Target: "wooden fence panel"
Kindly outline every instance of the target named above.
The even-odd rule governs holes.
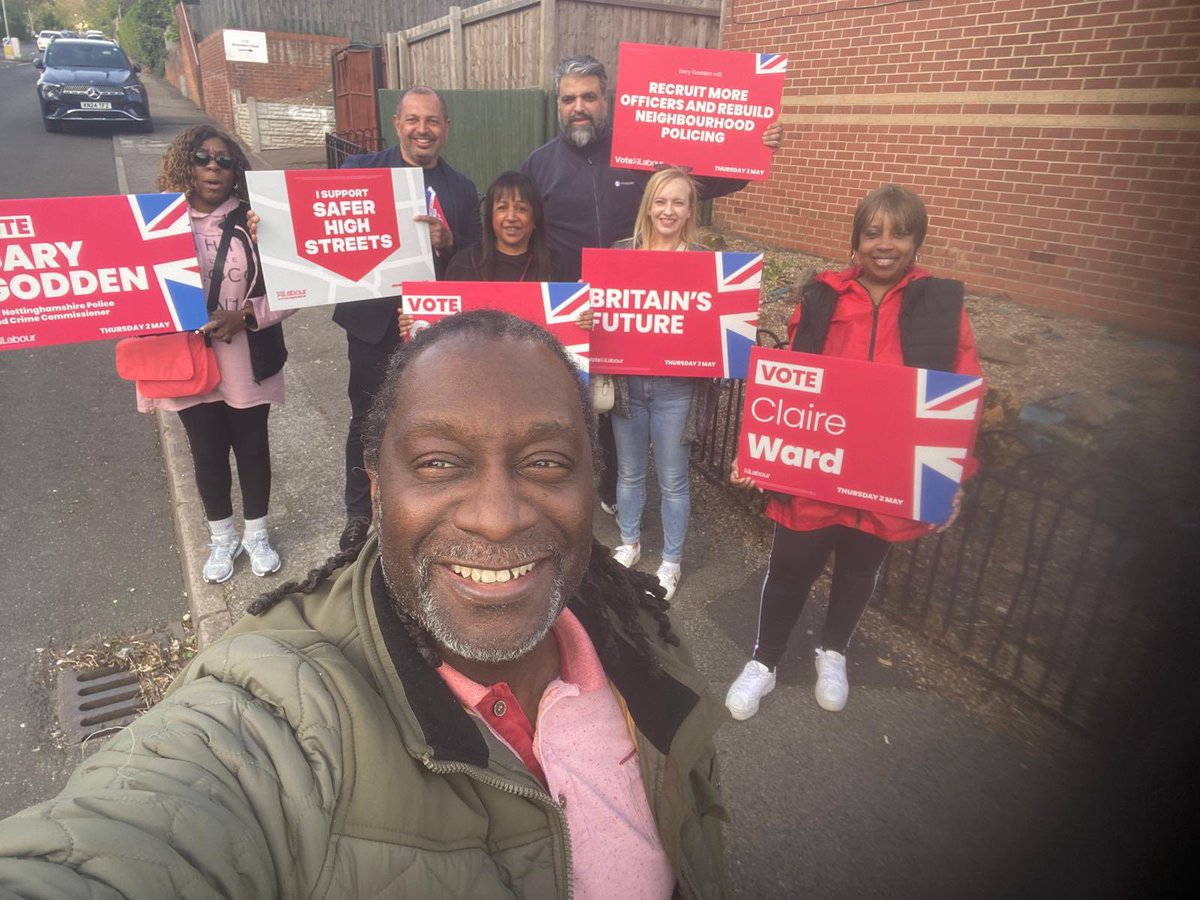
[[[538,55],[540,51],[540,24],[538,6],[530,6],[503,16],[495,16],[463,26],[466,76],[465,87],[478,89],[538,87]]]

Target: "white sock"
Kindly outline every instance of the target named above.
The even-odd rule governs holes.
[[[231,538],[235,536],[234,518],[231,516],[221,520],[207,522],[213,539]]]
[[[267,528],[267,517],[264,516],[260,518],[251,520],[246,520],[244,524],[244,541],[248,540],[250,535],[258,531],[265,531]]]
[[[660,568],[671,573],[678,574],[681,572],[681,564],[677,562],[669,562],[664,560],[661,564]]]

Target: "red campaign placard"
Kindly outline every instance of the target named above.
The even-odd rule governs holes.
[[[329,187],[330,174],[325,171],[288,171],[284,173],[297,253],[300,258],[352,281],[359,280],[389,257],[398,247],[398,229],[391,170],[385,169],[358,169],[345,173],[339,170],[337,176],[344,184],[335,188]]]
[[[443,317],[475,309],[498,309],[535,323],[545,328],[559,340],[585,376],[589,370],[590,349],[589,344],[590,333],[577,325],[579,317],[589,304],[588,284],[582,283],[516,282],[404,282],[402,304],[403,312],[416,320],[412,328],[413,336]]]
[[[199,328],[208,320],[186,198],[180,193],[13,200],[0,201],[0,350],[38,347]]]
[[[949,518],[955,493],[963,477],[963,464],[974,445],[985,388],[983,377],[755,347],[751,352],[739,444],[738,469],[761,487],[838,504],[933,523],[943,523]]]
[[[612,166],[648,170],[665,165],[689,166],[693,175],[762,180],[768,179],[772,152],[761,143],[764,129],[778,119],[788,58],[781,54],[740,52],[629,43],[621,43],[613,123]]]
[[[583,279],[590,284],[595,326],[592,336],[592,371],[607,374],[745,378],[750,350],[756,342],[762,254],[722,252],[664,252],[586,248],[583,252]]]

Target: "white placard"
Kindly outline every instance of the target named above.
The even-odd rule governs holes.
[[[223,33],[225,56],[227,61],[258,63],[268,63],[267,42],[266,33],[259,31],[248,31],[225,29]]]

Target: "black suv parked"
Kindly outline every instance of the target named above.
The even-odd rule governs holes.
[[[99,122],[134,123],[140,131],[151,132],[153,128],[146,91],[138,76],[141,67],[131,62],[121,48],[114,43],[92,39],[57,38],[50,45],[41,59],[35,60],[35,66],[42,71],[37,86],[45,131],[60,131],[64,122]]]

